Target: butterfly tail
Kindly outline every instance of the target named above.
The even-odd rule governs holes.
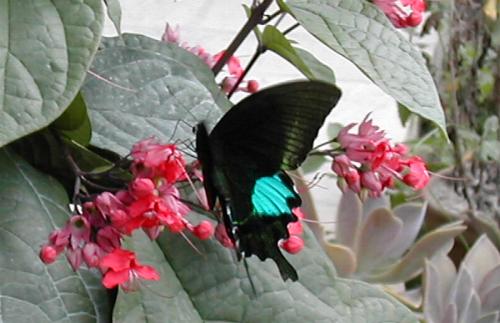
[[[273,254],[271,258],[274,260],[278,267],[281,276],[284,281],[290,279],[293,281],[297,281],[298,279],[298,275],[296,271],[292,265],[290,264],[279,250],[275,250],[277,251]]]

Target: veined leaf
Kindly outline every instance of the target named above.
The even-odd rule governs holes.
[[[153,136],[165,141],[193,139],[192,127],[202,120],[215,122],[221,114],[221,108],[213,101],[216,96],[226,108],[228,101],[224,100],[224,95],[218,91],[210,69],[198,58],[177,46],[160,42],[144,36],[125,34],[120,38],[108,39],[103,43],[104,48],[97,53],[91,69],[94,75],[88,77],[82,90],[88,107],[93,130],[92,144],[98,147],[109,149],[123,155],[127,154],[134,143],[141,139]]]
[[[372,81],[406,107],[413,112],[436,123],[445,134],[445,118],[433,80],[419,51],[401,34],[394,29],[384,13],[375,6],[367,1],[351,0],[289,0],[286,4],[290,11],[304,28],[334,51],[344,56],[358,66]]]
[[[79,90],[99,42],[103,21],[102,5],[100,0],[65,1],[61,0],[50,1],[45,0],[35,1],[0,1],[0,64],[0,125],[0,147],[48,125],[60,115],[70,103]]]
[[[48,265],[43,264],[38,257],[39,248],[47,241],[48,235],[53,229],[63,226],[68,218],[67,204],[68,200],[66,193],[59,183],[49,176],[39,173],[9,149],[1,149],[0,154],[0,299],[2,305],[0,311],[2,322],[9,323],[35,322],[39,323],[50,322],[109,322],[110,310],[108,295],[100,283],[100,274],[83,269],[74,273],[65,259],[62,255],[55,263]]]

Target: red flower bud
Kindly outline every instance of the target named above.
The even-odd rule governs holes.
[[[280,247],[287,252],[291,254],[295,254],[299,252],[303,249],[304,245],[304,240],[300,237],[295,235],[291,235],[287,240],[283,240],[280,244]]]
[[[259,89],[259,83],[255,80],[249,80],[247,83],[247,91],[250,93],[254,93],[258,91]]]
[[[203,240],[209,239],[214,233],[214,228],[211,222],[204,220],[199,223],[193,230],[193,234],[200,239]]]
[[[53,246],[49,245],[44,245],[41,249],[39,254],[40,258],[45,264],[49,264],[54,262],[57,257],[58,254],[56,250]]]

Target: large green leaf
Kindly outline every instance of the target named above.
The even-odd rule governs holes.
[[[445,132],[445,118],[433,80],[419,51],[400,33],[393,28],[390,22],[382,12],[374,5],[367,1],[353,0],[288,0],[287,7],[304,28],[330,48],[347,58],[359,67],[372,81],[406,107],[413,112],[436,123]]]
[[[144,234],[136,235],[129,247],[136,248],[144,263],[153,264],[161,271],[162,280],[158,282],[145,283],[139,291],[132,293],[119,293],[113,318],[118,322],[329,322],[418,322],[409,310],[375,287],[362,282],[336,278],[334,269],[315,240],[311,232],[306,230],[306,247],[299,255],[287,257],[299,272],[299,282],[283,282],[273,261],[260,262],[256,257],[249,259],[249,270],[256,287],[256,295],[253,293],[242,263],[236,262],[234,252],[224,248],[215,241],[200,241],[190,238],[202,254],[195,252],[181,236],[167,233],[160,237],[158,244],[148,241]]]
[[[60,257],[55,263],[47,266],[38,259],[39,248],[47,239],[48,235],[54,228],[63,226],[68,217],[66,206],[68,202],[67,196],[60,184],[50,177],[36,171],[10,150],[2,149],[0,153],[0,311],[1,321],[7,323],[42,322],[108,322],[110,309],[106,291],[100,286],[99,275],[87,270],[81,270],[77,273],[73,272],[64,257]]]
[[[275,26],[266,26],[262,35],[262,42],[265,47],[284,58],[297,68],[304,76],[311,80],[320,80],[335,84],[335,78],[332,70],[327,66],[323,64],[308,52],[302,49],[293,47],[288,39]]]
[[[181,140],[193,138],[192,127],[202,120],[215,122],[221,114],[221,108],[214,102],[214,98],[223,99],[223,94],[216,94],[217,88],[209,68],[199,58],[172,44],[167,44],[143,36],[123,34],[121,38],[107,39],[103,44],[103,49],[98,52],[91,68],[93,76],[88,77],[82,89],[91,120],[93,132],[92,143],[98,147],[110,149],[121,154],[127,154],[136,141],[153,135],[163,140]],[[229,101],[221,101],[226,109]]]
[[[98,45],[103,22],[102,4],[100,0],[82,0],[78,1],[56,0],[52,1],[46,0],[18,1],[0,0],[0,147],[12,141],[46,126],[58,117],[70,103],[80,88],[91,60]]]

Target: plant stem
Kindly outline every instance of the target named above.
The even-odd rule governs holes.
[[[283,31],[283,35],[286,35],[297,28],[298,27],[301,25],[298,23],[295,24]]]
[[[267,15],[261,20],[260,24],[266,24],[273,20],[275,18],[282,14],[282,11],[280,10],[277,11],[269,15]]]
[[[265,0],[255,7],[247,21],[224,52],[221,58],[215,64],[211,70],[216,77],[223,67],[248,35],[257,25],[261,23],[264,15],[264,13],[273,1],[271,0]]]
[[[238,89],[239,85],[248,73],[255,63],[260,55],[266,51],[265,47],[261,45],[260,44],[249,62],[245,68],[243,72],[238,78],[235,84],[228,94],[228,98],[230,98],[237,89]]]

